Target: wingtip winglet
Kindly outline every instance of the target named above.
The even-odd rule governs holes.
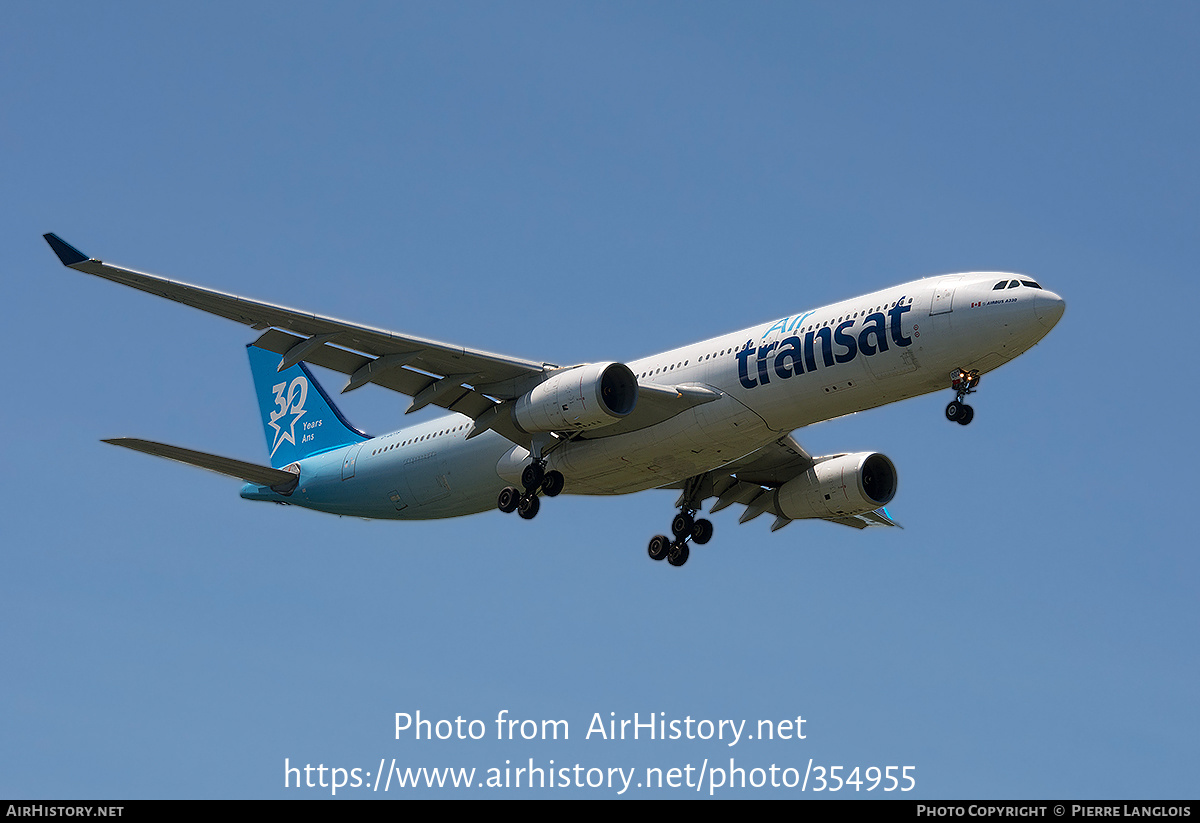
[[[46,233],[43,236],[62,263],[66,266],[71,266],[91,259],[85,255],[53,233]]]

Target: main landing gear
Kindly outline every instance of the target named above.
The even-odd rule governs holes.
[[[683,509],[672,521],[671,530],[674,536],[673,540],[663,535],[657,535],[651,539],[648,548],[649,557],[654,560],[667,559],[672,566],[683,566],[690,557],[689,540],[697,545],[707,544],[713,535],[713,525],[706,519],[695,519],[696,509]]]
[[[676,504],[680,511],[674,518],[671,525],[673,539],[662,535],[657,535],[651,539],[648,548],[649,557],[655,561],[666,559],[672,566],[683,566],[690,556],[689,541],[697,545],[707,544],[713,535],[713,524],[706,519],[695,517],[703,501],[711,492],[711,484],[705,475],[698,475],[687,479],[684,483],[682,493]]]
[[[554,497],[561,493],[565,484],[565,477],[556,470],[545,471],[545,461],[534,460],[522,472],[523,492],[512,486],[505,487],[500,493],[497,503],[499,510],[506,513],[517,512],[521,518],[529,520],[536,516],[540,508],[539,492],[548,497]]]
[[[975,412],[972,407],[963,402],[967,395],[976,392],[981,376],[978,370],[966,371],[960,368],[951,372],[951,386],[956,392],[956,400],[948,404],[945,411],[946,419],[964,425],[970,424]]]

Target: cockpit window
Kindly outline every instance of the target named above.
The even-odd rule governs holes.
[[[1021,283],[1025,286],[1037,289],[1041,289],[1042,288],[1037,282],[1029,280],[1022,280]]]
[[[993,290],[1001,290],[1005,288],[1007,284],[1007,281],[1001,281],[993,286]]]
[[[1011,280],[1008,285],[1008,289],[1019,287],[1020,284],[1018,280]]]

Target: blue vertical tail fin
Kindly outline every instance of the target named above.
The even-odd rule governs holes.
[[[299,363],[282,371],[276,371],[281,356],[250,344],[247,349],[272,467],[281,468],[311,455],[368,439],[367,435],[357,430],[346,421],[303,363]]]

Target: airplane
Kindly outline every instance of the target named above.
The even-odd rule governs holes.
[[[948,388],[956,396],[944,409],[948,421],[967,426],[975,415],[965,397],[977,391],[981,376],[1032,348],[1064,315],[1064,300],[1029,277],[1011,273],[975,272],[930,277],[784,317],[630,362],[605,361],[568,366],[525,360],[371,328],[122,268],[88,257],[52,233],[43,236],[65,266],[228,318],[263,333],[247,347],[269,452],[269,467],[134,437],[103,441],[244,480],[240,497],[365,518],[411,520],[456,517],[496,509],[532,520],[545,496],[626,494],[654,488],[679,489],[670,536],[656,535],[649,541],[648,556],[682,567],[694,546],[710,542],[713,523],[697,516],[711,497],[710,515],[736,503],[744,507],[739,523],[771,513],[773,532],[795,520],[819,519],[857,528],[898,525],[885,508],[896,495],[898,478],[892,461],[876,451],[811,457],[791,434],[804,426]],[[313,376],[308,363],[346,374],[343,394],[371,383],[412,397],[406,414],[434,405],[449,413],[377,438],[351,427]]]

